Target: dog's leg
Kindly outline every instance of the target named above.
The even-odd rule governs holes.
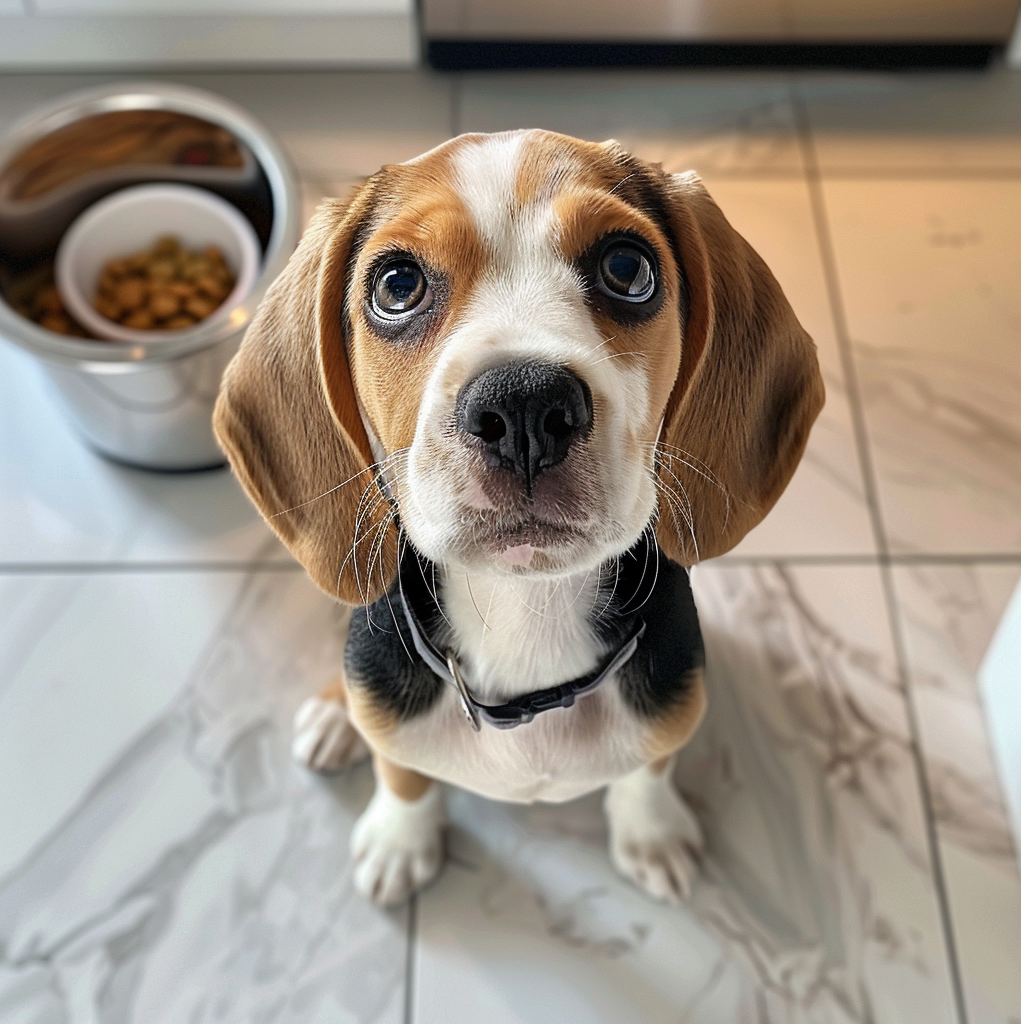
[[[701,828],[693,813],[676,790],[671,780],[672,756],[643,767],[609,784],[604,803],[609,825],[611,860],[620,872],[658,899],[675,903],[689,896],[703,842]]]
[[[294,732],[292,744],[292,756],[301,764],[319,773],[331,773],[340,771],[369,754],[369,748],[350,720],[347,708],[347,693],[343,678],[338,678],[317,695],[304,701],[297,710],[294,720]]]
[[[442,789],[438,783],[409,769],[396,765],[377,754],[374,758],[376,777],[376,791],[369,805],[356,824],[350,847],[355,863],[354,883],[359,892],[380,906],[399,904],[435,877],[443,861],[443,832],[446,819]]]

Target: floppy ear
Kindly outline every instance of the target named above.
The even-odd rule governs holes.
[[[387,589],[396,568],[396,533],[391,524],[390,508],[369,467],[374,461],[359,411],[342,333],[346,277],[355,257],[355,239],[371,208],[371,183],[365,184],[348,203],[330,199],[321,205],[289,262],[263,299],[238,351],[226,370],[214,414],[215,433],[244,489],[277,534],[321,589],[334,597],[351,604],[373,601]]]
[[[665,175],[668,213],[687,283],[687,312],[679,373],[667,406],[659,443],[659,479],[670,497],[662,500],[656,535],[667,556],[685,565],[726,552],[763,519],[787,485],[803,453],[811,426],[824,403],[824,388],[813,342],[798,322],[777,281],[748,243],[732,228],[695,174]]]

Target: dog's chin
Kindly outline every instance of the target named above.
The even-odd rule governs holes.
[[[478,524],[461,532],[432,557],[446,566],[473,573],[491,573],[536,579],[553,579],[594,571],[603,564],[626,551],[636,543],[642,531],[638,530],[634,536],[610,538],[602,532],[568,524],[552,524],[536,520],[525,520],[514,524],[498,527]]]

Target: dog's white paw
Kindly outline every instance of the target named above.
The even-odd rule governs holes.
[[[417,801],[407,801],[395,795],[383,783],[377,783],[376,791],[368,807],[356,823],[351,842],[351,851],[355,864],[354,881],[357,891],[379,906],[391,906],[402,902],[434,878],[442,865],[445,818],[443,794],[439,785],[434,783]]]
[[[294,734],[292,744],[292,757],[301,764],[317,772],[324,773],[338,772],[369,754],[369,749],[360,735],[351,723],[345,706],[337,701],[313,697],[304,701],[298,709],[294,719]]]
[[[701,828],[694,814],[674,788],[668,770],[657,775],[644,768],[609,785],[604,805],[609,823],[611,859],[618,871],[659,900],[676,903],[689,897],[704,843]]]

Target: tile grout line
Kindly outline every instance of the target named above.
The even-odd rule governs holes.
[[[304,571],[299,562],[283,561],[239,560],[233,561],[166,561],[50,562],[0,562],[0,576],[35,575],[89,575],[158,573],[208,573],[289,572]]]
[[[412,893],[408,906],[406,956],[404,980],[404,987],[403,1024],[413,1024],[414,1008],[414,985],[415,981],[414,960],[417,944],[419,898],[417,893]]]
[[[910,682],[906,649],[888,545],[879,502],[877,477],[872,459],[860,390],[839,279],[835,253],[808,110],[800,90],[800,84],[796,79],[789,87],[821,258],[835,331],[842,362],[863,479],[878,556],[879,571],[887,609],[887,617],[908,718],[916,777],[920,792],[933,881],[946,952],[957,1018],[960,1024],[968,1024],[968,1015],[933,803],[923,752],[919,719]]]
[[[295,561],[203,561],[30,562],[0,562],[0,576],[114,575],[119,574],[289,572],[304,572],[303,566]],[[771,565],[811,566],[930,566],[1021,565],[1021,553],[979,553],[895,553],[884,556],[877,554],[807,554],[785,553],[754,555],[728,555],[707,561],[705,566],[724,567]]]
[[[862,475],[873,538],[880,559],[889,558],[889,550],[879,505],[876,477],[867,434],[860,388],[852,351],[845,309],[840,288],[834,248],[831,237],[819,170],[806,109],[797,84],[793,83],[790,93],[816,236],[841,363],[851,416],[860,468]]]
[[[982,565],[1021,565],[1021,553],[934,553],[893,553],[888,555],[851,553],[841,554],[799,554],[725,555],[705,563],[718,566],[735,565],[749,565],[842,566],[959,566]]]

